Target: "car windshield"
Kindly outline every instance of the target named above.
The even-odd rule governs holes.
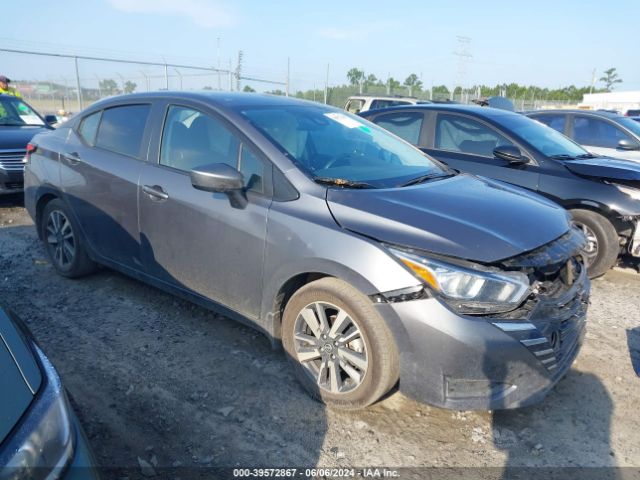
[[[45,124],[35,111],[22,101],[15,97],[7,95],[0,95],[0,126],[25,126],[29,125],[34,126],[42,126]]]
[[[554,129],[545,125],[540,122],[519,114],[495,116],[495,120],[505,128],[510,131],[519,136],[545,155],[550,157],[573,158],[578,158],[590,155],[585,149]]]
[[[636,135],[636,136],[640,137],[640,123],[630,118],[626,117],[623,117],[618,119],[618,123],[620,124]]]
[[[382,188],[401,186],[418,177],[436,178],[441,175],[451,175],[449,171],[414,147],[397,138],[388,132],[357,116],[321,106],[304,105],[300,106],[276,106],[243,108],[240,113],[267,137],[286,155],[294,161],[315,180],[325,184],[337,179],[334,184],[347,187],[355,185]]]

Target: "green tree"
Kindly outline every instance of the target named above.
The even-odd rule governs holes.
[[[422,83],[419,79],[417,75],[415,73],[411,73],[405,80],[403,85],[407,87],[409,92],[409,96],[413,96],[413,92],[414,88],[417,92],[418,91],[422,89]]]
[[[113,95],[119,93],[118,85],[116,81],[112,79],[104,79],[99,82],[100,89],[104,95]]]
[[[376,76],[377,75],[371,74],[370,74],[366,77],[365,84],[368,85],[372,85],[370,86],[376,85],[379,81]]]
[[[123,92],[129,94],[134,92],[137,86],[138,85],[134,82],[128,81],[126,82],[125,82],[123,90],[125,91]]]
[[[604,83],[607,92],[613,91],[613,86],[618,83],[622,83],[622,79],[618,75],[615,68],[610,68],[604,71],[604,76],[599,79],[599,81]]]
[[[392,77],[390,77],[387,81],[388,90],[390,94],[393,94],[395,89],[399,88],[401,86],[400,82],[396,80]]]
[[[364,71],[360,70],[357,68],[351,68],[347,73],[347,77],[350,83],[350,85],[355,86],[359,85],[364,78]]]
[[[245,85],[244,89],[243,87],[243,92],[254,92],[257,91],[248,85]]]

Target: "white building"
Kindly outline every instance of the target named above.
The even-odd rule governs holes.
[[[600,109],[612,109],[624,114],[630,109],[640,109],[640,91],[616,91],[614,92],[588,94],[584,94],[582,103],[579,104],[579,108],[595,110]]]

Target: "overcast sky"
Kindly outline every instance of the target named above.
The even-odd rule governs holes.
[[[328,63],[330,84],[346,83],[346,71],[354,66],[385,80],[388,74],[402,81],[411,73],[416,73],[427,87],[433,84],[455,84],[458,70],[458,36],[469,37],[465,84],[517,83],[553,87],[590,84],[593,68],[600,78],[603,70],[615,66],[624,81],[617,90],[640,89],[640,59],[637,34],[640,16],[640,0],[568,1],[553,0],[519,1],[466,0],[382,2],[368,1],[239,0],[1,0],[4,27],[0,33],[0,47],[150,60],[209,66],[218,65],[218,38],[221,67],[235,66],[239,49],[244,52],[243,74],[280,81],[285,81],[288,57],[291,61],[291,90],[323,87]],[[11,77],[74,82],[73,61],[0,52],[0,73]],[[97,82],[96,77],[131,78],[143,88],[148,76],[152,88],[161,86],[164,68],[80,61],[80,73],[84,83]],[[183,77],[185,88],[200,88],[204,85],[217,86],[218,76]],[[196,71],[171,70],[171,88],[178,88],[179,77]],[[260,90],[274,88],[266,84],[251,84]]]

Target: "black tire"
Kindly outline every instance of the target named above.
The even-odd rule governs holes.
[[[76,278],[88,275],[96,270],[96,264],[90,259],[84,246],[84,239],[78,227],[64,202],[59,199],[52,199],[44,208],[40,220],[39,228],[45,249],[54,268],[60,275],[70,278]],[[62,217],[68,223],[68,227],[64,222],[64,234],[58,235],[54,231],[55,218],[59,222]],[[65,243],[73,247],[72,254],[70,249],[59,246]],[[62,243],[60,235],[65,236]]]
[[[578,209],[570,211],[577,226],[594,234],[597,241],[597,253],[590,259],[588,267],[588,274],[590,278],[595,278],[604,274],[615,265],[620,251],[619,237],[611,222],[603,216],[593,211]]]
[[[395,341],[384,319],[378,314],[369,298],[345,282],[335,278],[324,278],[305,285],[294,294],[286,305],[282,327],[283,346],[299,380],[312,397],[332,407],[348,410],[361,409],[375,402],[388,392],[397,383],[399,376],[399,355]],[[346,333],[333,333],[338,337],[335,348],[336,360],[326,360],[342,367],[338,371],[344,391],[333,392],[319,385],[319,381],[310,370],[311,362],[323,364],[327,345],[315,347],[317,352],[321,352],[322,358],[308,362],[306,367],[299,361],[296,346],[306,345],[297,340],[303,320],[302,311],[306,310],[317,302],[327,307],[328,327],[336,324],[335,320],[339,314],[331,316],[331,307],[335,306],[344,312],[348,319]],[[353,376],[345,370],[344,364],[348,363],[344,358],[345,352],[354,353],[351,349],[354,344],[358,344],[368,363],[359,382],[353,380]],[[351,336],[349,332],[353,333],[355,328],[360,331],[356,341],[348,343],[339,343]],[[312,338],[320,342],[332,342],[331,335],[329,340],[322,340],[323,335],[317,335]],[[346,364],[352,371],[355,364]],[[326,370],[331,378],[331,367]],[[328,328],[325,332],[330,333]]]

